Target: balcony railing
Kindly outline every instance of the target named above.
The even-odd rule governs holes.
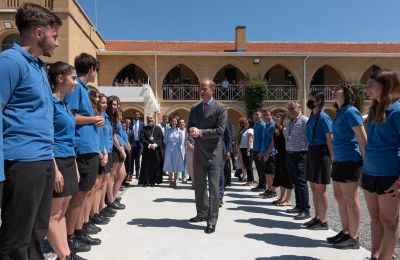
[[[310,85],[311,91],[317,91],[315,90],[322,91],[323,91],[325,96],[325,100],[332,100],[332,92],[334,89],[335,85]]]
[[[163,84],[163,100],[199,100],[199,85],[181,84]],[[229,85],[229,87],[225,88],[221,85],[217,85],[214,94],[214,98],[218,100],[244,100],[244,85]]]
[[[296,100],[297,98],[297,87],[294,85],[268,85],[267,87],[266,100]]]

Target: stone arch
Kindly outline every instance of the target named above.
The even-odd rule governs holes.
[[[245,77],[245,80],[247,80],[248,74],[248,68],[244,62],[240,60],[232,57],[230,57],[225,59],[215,66],[216,67],[213,66],[212,70],[210,73],[210,78],[215,79],[215,78],[220,70],[228,65],[231,65],[235,67],[242,72],[242,73]]]
[[[291,62],[283,59],[276,59],[278,60],[274,60],[269,66],[265,67],[263,78],[265,78],[265,76],[270,70],[276,66],[281,66],[289,71],[292,75],[295,81],[297,87],[300,88],[302,83],[302,79],[303,75],[298,73],[299,72],[295,69],[299,67],[297,66]],[[302,69],[301,68],[300,73],[302,73]]]
[[[179,113],[182,119],[184,119],[187,125],[189,119],[189,115],[192,104],[178,104],[168,108],[168,110],[163,113],[163,115],[166,114],[170,116],[170,118],[172,117],[174,113]]]
[[[367,81],[369,76],[376,71],[383,68],[382,67],[374,64],[372,64],[372,65],[366,68],[363,73],[361,77],[359,77],[359,83],[364,84],[366,84]]]
[[[184,64],[180,63],[174,66],[167,72],[162,80],[163,80],[163,85],[164,83],[169,84],[182,84],[186,77],[190,78],[189,79],[190,84],[196,84],[199,80],[197,75],[193,70],[192,68]],[[176,74],[177,75],[172,75],[172,74]]]
[[[311,85],[314,77],[319,70],[325,68],[329,68],[333,71],[336,72],[340,79],[341,80],[346,80],[347,78],[344,73],[340,68],[340,67],[344,67],[340,64],[337,64],[333,62],[329,62],[326,60],[317,64],[311,69],[309,74],[307,75],[311,75],[307,80],[307,84],[308,86]],[[332,81],[333,84],[337,84],[338,82],[333,83]],[[322,85],[328,85],[326,83]]]
[[[168,73],[174,68],[179,65],[183,65],[190,69],[196,76],[197,79],[199,79],[199,71],[198,66],[194,62],[189,59],[182,57],[180,57],[164,63],[167,65],[158,69],[160,77],[158,80],[161,86]]]
[[[12,31],[6,33],[0,37],[1,41],[1,47],[0,52],[5,50],[11,48],[13,43],[16,42],[16,43],[20,43],[20,34],[16,31],[12,30]]]
[[[133,63],[130,63],[121,69],[118,73],[114,79],[114,81],[113,85],[115,86],[119,86],[121,85],[126,86],[125,81],[126,78],[129,81],[133,80],[133,85],[135,86],[136,85],[140,86],[145,83],[146,83],[148,78],[148,74],[139,66]],[[130,84],[129,82],[128,85]]]
[[[126,104],[122,103],[121,106],[121,108],[123,112],[123,116],[125,117],[132,118],[135,111],[139,111],[141,115],[141,118],[144,118],[144,107],[140,105],[136,104]]]
[[[116,77],[117,77],[118,73],[126,67],[132,64],[136,66],[141,68],[149,78],[150,77],[152,71],[148,64],[135,56],[128,60],[127,62],[121,63],[120,62],[118,66],[107,66],[108,73],[112,74],[110,75],[115,75],[114,77],[110,78],[110,82],[106,83],[110,86],[112,86]]]
[[[235,65],[229,63],[219,69],[216,73],[213,78],[212,78],[214,82],[219,83],[221,83],[224,79],[226,77],[230,84],[238,84],[238,82],[242,80],[244,81],[246,80],[246,76],[243,71],[244,71]]]

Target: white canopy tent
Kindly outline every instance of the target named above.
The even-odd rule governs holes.
[[[100,92],[108,96],[114,95],[119,97],[121,102],[125,103],[126,102],[144,103],[144,115],[152,114],[155,112],[160,113],[160,105],[155,97],[153,92],[151,86],[147,84],[140,87],[130,87],[132,86],[126,87],[106,86],[102,86],[96,87]]]

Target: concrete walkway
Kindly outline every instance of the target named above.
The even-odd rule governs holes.
[[[98,237],[102,240],[102,244],[98,246],[93,246],[91,251],[86,253],[79,253],[83,257],[96,260],[125,259],[218,259],[354,259],[362,259],[370,255],[366,249],[352,250],[338,250],[325,243],[326,237],[335,235],[335,231],[311,231],[303,229],[299,225],[305,221],[296,221],[289,215],[284,212],[284,208],[271,205],[270,200],[263,200],[258,198],[258,194],[249,192],[247,187],[235,186],[229,187],[224,198],[225,204],[220,210],[219,220],[215,233],[208,235],[203,232],[205,223],[197,224],[190,224],[187,220],[195,215],[194,191],[190,189],[190,185],[181,185],[174,189],[170,189],[164,184],[158,187],[148,188],[133,186],[124,191],[122,202],[128,205],[126,209],[118,212],[108,225],[102,227],[103,231],[94,237]]]

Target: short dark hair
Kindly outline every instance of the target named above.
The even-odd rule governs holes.
[[[100,66],[100,63],[91,55],[86,53],[82,53],[75,57],[74,63],[78,76],[81,76],[87,74],[91,68],[96,68],[94,69],[98,70]]]
[[[25,31],[32,28],[49,26],[51,27],[60,26],[62,25],[62,21],[59,16],[47,9],[39,5],[31,3],[23,3],[18,9],[15,16],[15,21],[18,29],[21,34]]]

